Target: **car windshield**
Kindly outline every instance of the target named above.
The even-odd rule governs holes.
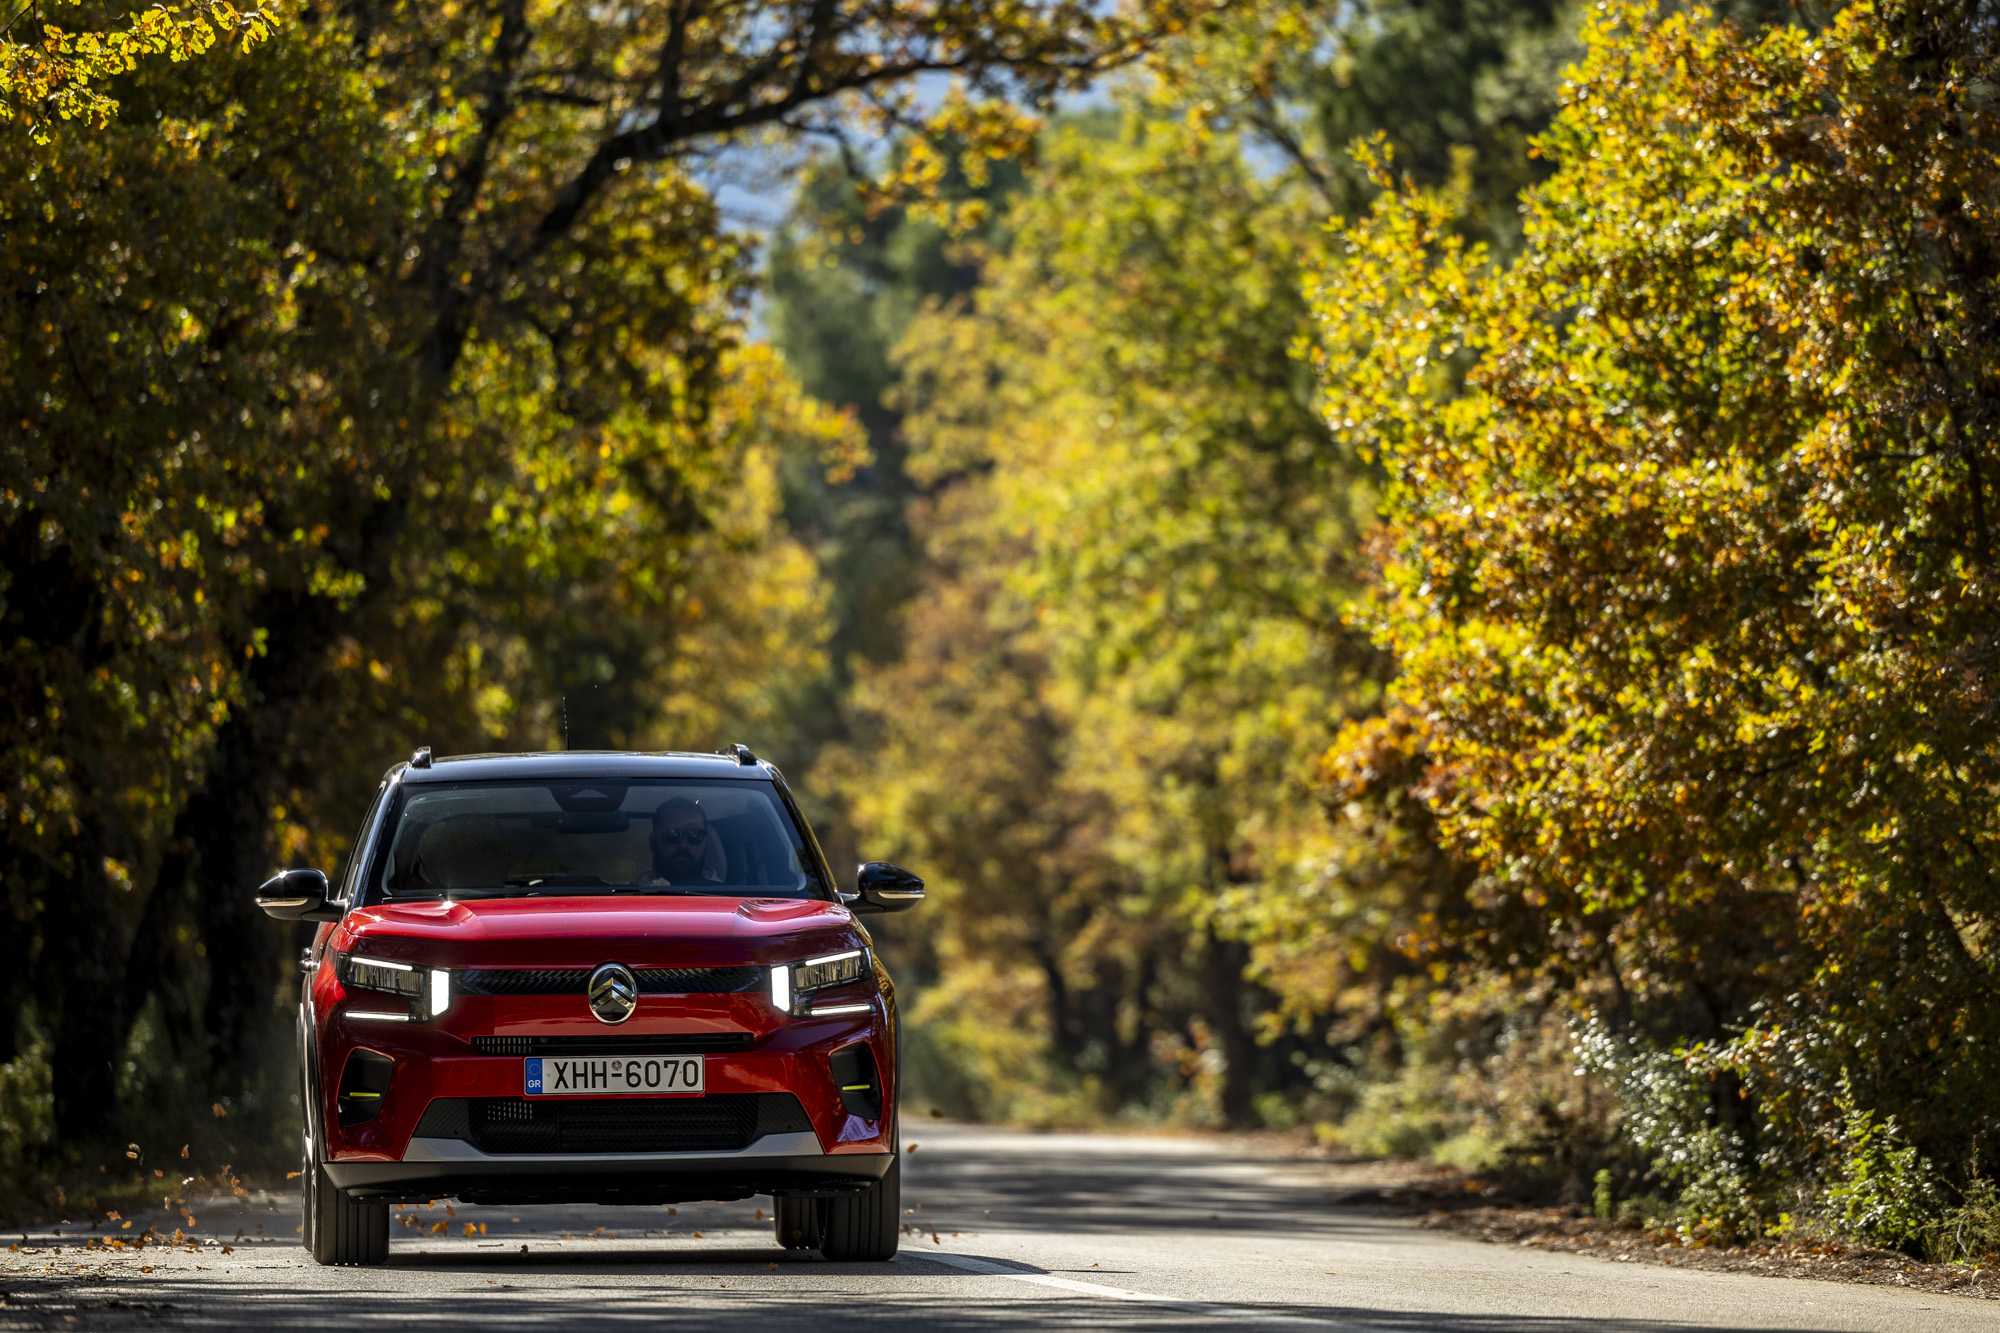
[[[826,896],[799,829],[769,782],[662,780],[431,783],[404,786],[386,852],[372,870],[368,901],[629,893],[811,898]]]

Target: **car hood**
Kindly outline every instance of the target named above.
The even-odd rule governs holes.
[[[816,900],[745,899],[733,897],[577,896],[375,905],[350,912],[333,933],[334,949],[363,948],[388,959],[441,966],[577,967],[613,960],[648,966],[707,966],[773,963],[868,942],[867,935],[844,906]]]

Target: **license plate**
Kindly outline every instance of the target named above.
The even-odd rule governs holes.
[[[525,1059],[524,1084],[526,1096],[572,1096],[638,1094],[701,1094],[705,1092],[705,1058],[698,1056],[644,1056],[613,1058],[563,1058],[531,1057]]]

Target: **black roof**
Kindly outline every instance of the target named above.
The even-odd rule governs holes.
[[[697,777],[715,779],[769,779],[775,771],[765,762],[742,765],[734,755],[672,752],[565,751],[559,752],[501,754],[477,754],[434,758],[428,768],[399,764],[389,771],[406,784],[511,779],[627,779],[657,777]]]

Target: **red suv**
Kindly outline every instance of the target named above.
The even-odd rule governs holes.
[[[738,745],[730,755],[582,753],[432,759],[427,749],[387,773],[336,891],[318,870],[287,870],[258,889],[259,904],[275,918],[321,922],[302,965],[303,1237],[319,1264],[375,1264],[386,1260],[389,1204],[452,1197],[471,1203],[603,1202],[656,1204],[772,1194],[779,1242],[845,1260],[887,1260],[897,1251],[900,1206],[896,1111],[897,1022],[893,988],[856,914],[907,908],[924,896],[921,880],[883,862],[861,866],[855,895],[838,892],[820,849],[777,770]]]

